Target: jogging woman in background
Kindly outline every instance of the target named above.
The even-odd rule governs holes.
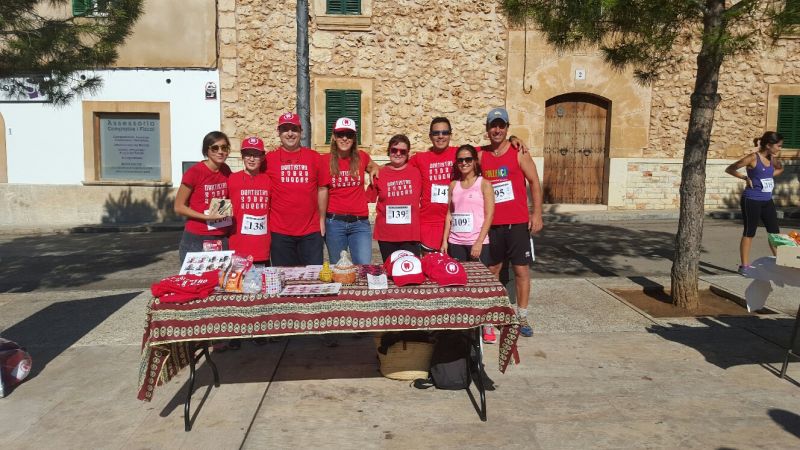
[[[726,168],[726,173],[745,181],[746,185],[741,198],[741,206],[744,229],[740,244],[740,256],[741,260],[738,270],[740,274],[752,267],[749,263],[749,255],[753,238],[760,218],[768,233],[779,233],[776,210],[772,197],[774,186],[774,178],[780,175],[784,170],[780,162],[777,158],[781,150],[784,138],[776,132],[768,131],[760,138],[754,139],[754,144],[759,147],[757,151],[744,157]],[[746,167],[746,175],[738,172],[741,167]],[[777,249],[770,246],[774,255]]]

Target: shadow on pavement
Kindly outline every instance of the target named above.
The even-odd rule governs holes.
[[[786,431],[794,435],[795,437],[800,438],[800,416],[792,412],[781,409],[769,409],[768,414],[773,421],[779,425]]]
[[[734,317],[717,317],[713,319],[707,318],[698,318],[697,321],[705,326],[673,324],[665,325],[652,325],[646,330],[663,338],[694,349],[704,356],[706,361],[723,369],[741,365],[759,364],[767,370],[777,376],[784,359],[791,336],[794,319],[784,318]],[[790,364],[790,372],[794,366]]]
[[[49,305],[1,332],[2,337],[17,342],[30,353],[33,361],[30,379],[41,373],[48,363],[69,348],[119,309],[141,293],[141,291],[121,294],[85,299],[59,302]]]
[[[110,274],[147,266],[162,260],[162,253],[174,250],[177,259],[177,250],[180,233],[119,233],[24,236],[0,243],[1,266],[3,274],[0,284],[0,292],[28,292],[42,288],[60,289],[78,287],[104,280]],[[158,277],[138,288],[146,286],[162,277]]]
[[[667,259],[671,260],[674,253],[674,233],[633,230],[628,228],[592,223],[556,223],[547,225],[538,237],[534,237],[536,255],[541,255],[547,264],[533,264],[534,273],[583,276],[587,270],[598,276],[622,276],[627,273],[637,272],[637,268],[630,265],[620,264],[618,260],[625,257],[640,258],[656,261]]]

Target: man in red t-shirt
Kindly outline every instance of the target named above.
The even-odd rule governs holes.
[[[229,240],[229,248],[241,254],[253,256],[253,263],[269,265],[270,227],[268,215],[269,211],[269,196],[270,180],[264,169],[265,151],[263,142],[260,138],[253,136],[243,139],[241,146],[241,153],[244,164],[244,169],[231,175],[228,180],[228,189],[233,208],[234,219]]]
[[[410,159],[410,165],[418,169],[420,173],[422,183],[420,209],[420,240],[422,252],[437,252],[441,247],[445,219],[447,214],[449,185],[452,180],[452,174],[457,148],[449,145],[452,131],[449,120],[444,117],[435,117],[430,124],[429,134],[432,144],[428,151],[417,153]]]
[[[521,326],[520,333],[529,338],[533,333],[527,318],[530,288],[529,265],[532,261],[533,252],[531,234],[542,230],[542,192],[535,164],[528,154],[523,153],[512,146],[507,140],[509,122],[507,110],[500,108],[495,108],[487,115],[486,128],[491,143],[479,154],[483,176],[492,183],[495,197],[495,212],[489,234],[490,256],[489,270],[498,277],[504,262],[509,262],[514,270],[517,299],[517,308]],[[526,179],[529,185],[533,207],[529,214],[527,200]]]
[[[281,115],[278,122],[278,134],[281,144],[277,149],[268,153],[266,157],[267,171],[270,181],[270,210],[269,214],[271,238],[270,255],[272,266],[280,266],[322,265],[323,260],[323,236],[325,232],[324,218],[328,199],[327,181],[321,169],[320,156],[315,150],[300,146],[300,138],[301,128],[299,116],[290,112]]]

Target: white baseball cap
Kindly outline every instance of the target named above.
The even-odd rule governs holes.
[[[349,130],[355,132],[357,131],[356,126],[356,122],[351,119],[346,117],[342,117],[337,120],[334,127],[334,132]]]

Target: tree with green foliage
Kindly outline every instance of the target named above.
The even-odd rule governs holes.
[[[117,49],[131,33],[132,26],[141,14],[143,0],[1,0],[0,5],[0,78],[5,78],[9,91],[6,95],[14,97],[25,96],[32,83],[38,84],[39,92],[57,104],[68,103],[74,96],[96,91],[103,83],[100,77],[90,73],[77,73],[110,67],[118,56]]]
[[[697,67],[687,134],[685,140],[680,195],[680,212],[671,277],[672,304],[692,311],[698,307],[698,274],[704,213],[706,162],[715,111],[720,101],[718,90],[720,68],[724,60],[734,55],[752,51],[760,40],[776,41],[782,34],[797,32],[800,21],[800,1],[742,0],[502,0],[502,8],[512,24],[521,25],[531,21],[537,25],[549,43],[557,49],[564,50],[589,46],[599,48],[608,64],[619,69],[630,67],[639,81],[646,84],[655,80],[661,70],[681,57],[675,46],[687,42],[699,42],[700,48],[696,61]]]

